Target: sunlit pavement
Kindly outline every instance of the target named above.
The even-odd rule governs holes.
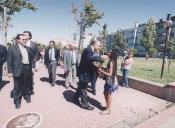
[[[65,89],[64,84],[64,79],[62,76],[64,70],[60,67],[57,68],[57,78],[56,85],[53,87],[47,82],[48,74],[46,69],[41,62],[39,71],[35,73],[34,78],[35,85],[34,86],[34,91],[35,93],[32,97],[32,102],[27,104],[23,98],[21,105],[21,109],[16,110],[13,101],[10,97],[10,92],[13,87],[13,81],[14,80],[10,79],[10,83],[6,84],[0,91],[0,126],[4,126],[10,119],[21,114],[30,112],[39,113],[42,117],[40,128],[101,128],[118,126],[126,125],[126,128],[129,128],[129,123],[131,119],[139,120],[142,116],[146,116],[142,113],[147,113],[150,115],[154,115],[152,118],[147,121],[143,119],[143,121],[136,121],[131,124],[135,127],[137,122],[137,128],[148,128],[144,123],[150,124],[151,120],[157,117],[161,114],[166,114],[166,112],[171,111],[168,113],[175,113],[175,109],[172,104],[172,103],[138,91],[130,88],[119,87],[118,91],[113,94],[112,101],[112,110],[110,115],[101,115],[99,114],[101,106],[105,106],[105,101],[103,95],[103,89],[104,81],[98,78],[97,85],[97,95],[93,96],[89,91],[88,93],[92,106],[94,106],[96,110],[92,111],[85,110],[76,105],[72,102],[72,98],[75,92],[74,88]],[[163,109],[163,106],[169,105],[170,103],[172,107],[168,110]],[[157,124],[154,128],[158,128]],[[170,117],[167,116],[167,121]],[[6,77],[5,80],[9,80]],[[153,114],[150,113],[152,110]]]

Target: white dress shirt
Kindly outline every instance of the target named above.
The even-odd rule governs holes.
[[[28,52],[27,51],[25,47],[19,44],[18,45],[22,55],[22,63],[25,64],[29,64]]]
[[[55,47],[49,49],[49,60],[51,61],[55,61],[56,60],[55,57],[55,52],[54,48]]]

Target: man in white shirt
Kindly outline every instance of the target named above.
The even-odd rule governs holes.
[[[20,108],[22,98],[23,96],[27,103],[30,103],[31,101],[31,96],[32,78],[32,62],[33,56],[32,52],[30,48],[25,46],[25,45],[27,38],[22,34],[18,34],[16,38],[16,44],[14,45],[8,49],[7,60],[9,77],[13,76],[14,82],[14,88],[12,92],[12,95],[14,99],[15,108],[18,109]]]
[[[49,43],[49,47],[45,50],[44,63],[48,69],[49,77],[49,82],[51,83],[52,87],[55,85],[56,75],[56,70],[57,66],[60,56],[60,50],[55,47],[55,43],[54,41],[50,41]]]

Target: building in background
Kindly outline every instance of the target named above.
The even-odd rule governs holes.
[[[141,45],[141,41],[140,41],[142,38],[143,32],[146,24],[144,22],[143,24],[139,24],[137,27],[137,31],[135,40],[135,44],[134,41],[135,31],[135,27],[126,29],[123,30],[123,35],[125,38],[127,42],[127,49],[132,49],[132,48],[136,49],[137,53],[136,52],[136,56],[143,57],[144,57],[146,52],[145,48]],[[163,20],[161,19],[160,18],[159,22],[155,23],[156,25],[156,33],[155,48],[159,51],[157,52],[161,53],[161,46],[165,45],[164,44],[166,31],[163,25]],[[107,43],[106,45],[108,50],[112,49],[113,39],[113,34],[108,34],[107,37],[106,41]],[[175,16],[172,16],[171,19],[173,21],[174,25],[172,27],[170,35],[170,38],[175,38]],[[158,56],[160,55],[159,53]]]

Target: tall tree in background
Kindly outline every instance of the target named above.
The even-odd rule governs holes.
[[[72,6],[72,12],[74,15],[75,20],[77,23],[79,27],[80,31],[80,35],[78,52],[80,53],[82,50],[83,45],[83,41],[85,34],[86,27],[87,28],[92,27],[93,24],[98,24],[97,20],[101,19],[103,15],[104,14],[96,10],[94,6],[92,1],[88,0],[86,0],[84,3],[83,8],[80,12],[80,8],[76,7],[73,3]]]
[[[105,24],[103,25],[103,29],[100,33],[99,31],[99,34],[102,35],[102,54],[106,53],[107,52],[107,48],[106,39],[108,33],[107,28],[107,24]]]
[[[124,38],[122,30],[119,30],[113,34],[113,44],[112,48],[117,50],[118,52],[118,54],[122,54],[124,51],[125,49],[126,51],[127,42],[126,44],[126,39]]]
[[[171,60],[173,57],[174,54],[175,56],[175,38],[171,38],[168,42],[167,47],[167,53],[169,61],[168,62],[168,72],[170,72],[170,68]]]
[[[15,12],[20,12],[22,9],[27,8],[27,9],[35,11],[37,8],[33,6],[33,4],[29,1],[31,0],[1,0],[0,5],[0,18],[1,28],[0,28],[4,33],[5,44],[6,42],[7,44],[7,27],[8,27],[12,14],[13,16]]]
[[[143,35],[141,41],[142,46],[146,49],[146,52],[150,52],[148,51],[151,50],[154,48],[154,44],[156,37],[156,26],[154,22],[153,18],[148,19],[150,20],[145,24],[144,32],[143,30]]]

